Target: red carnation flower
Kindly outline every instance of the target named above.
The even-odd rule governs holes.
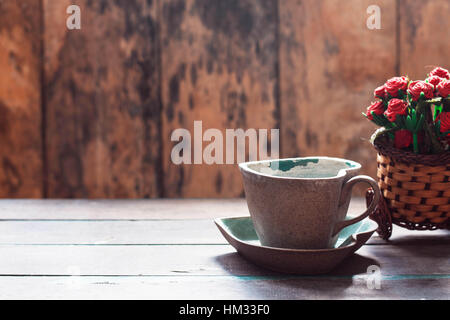
[[[443,80],[438,84],[437,89],[439,96],[443,97],[444,98],[448,97],[450,94],[450,80]]]
[[[411,82],[409,86],[408,91],[411,95],[411,96],[414,101],[418,101],[422,92],[423,92],[426,98],[430,99],[434,97],[434,86],[431,84],[424,81],[418,80],[420,81],[415,81]]]
[[[381,115],[383,114],[385,110],[384,104],[382,101],[378,101],[376,102],[372,102],[372,103],[367,109],[366,115],[369,120],[373,120],[373,117],[372,112],[376,114],[377,115]]]
[[[396,116],[399,115],[406,115],[408,106],[407,102],[403,100],[399,99],[391,99],[389,102],[388,107],[384,114],[385,114],[389,121],[393,122],[396,120]]]
[[[446,80],[445,79],[438,76],[431,76],[427,78],[427,82],[431,84],[436,87],[442,80]]]
[[[440,132],[443,133],[449,131],[450,131],[450,112],[444,112],[439,115],[438,120],[440,120]]]
[[[412,143],[413,141],[413,137],[412,133],[409,130],[403,129],[396,131],[395,136],[395,147],[399,149],[405,148],[409,147]]]
[[[385,86],[383,86],[385,85],[381,86],[375,89],[374,93],[374,97],[377,98],[379,98],[384,99],[386,96]]]
[[[398,94],[399,90],[405,91],[406,90],[408,85],[408,81],[407,77],[403,76],[401,77],[394,77],[388,80],[384,86],[387,93],[388,93],[393,97],[398,97]]]
[[[429,75],[432,76],[437,76],[445,79],[450,80],[450,72],[444,68],[438,67],[431,71]]]

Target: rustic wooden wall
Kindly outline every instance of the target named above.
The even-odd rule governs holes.
[[[162,68],[163,134],[164,177],[165,195],[169,197],[229,197],[241,195],[243,191],[240,175],[236,165],[174,165],[170,158],[173,144],[170,140],[172,130],[179,128],[187,128],[193,134],[193,125],[195,120],[201,120],[204,131],[209,128],[221,129],[225,138],[224,128],[278,128],[277,81],[277,2],[273,0],[229,0],[225,1],[207,0],[169,0],[161,2],[160,14],[161,18]]]
[[[375,153],[368,140],[375,127],[361,118],[361,111],[372,102],[374,89],[396,74],[396,1],[350,0],[343,1],[335,0],[304,0],[302,1],[280,1],[280,75],[283,155],[287,157],[320,155],[341,157],[356,160],[361,163],[367,174],[374,175],[376,168]],[[366,27],[367,7],[375,3],[381,7],[382,30],[370,30]]]
[[[73,197],[128,198],[155,197],[160,195],[160,137],[161,131],[159,86],[158,27],[155,19],[157,7],[155,2],[143,0],[97,1],[79,0],[66,0],[62,1],[44,0],[45,24],[45,81],[47,170],[47,197]],[[82,30],[68,30],[65,26],[67,17],[65,10],[69,4],[79,5],[82,13]]]
[[[242,195],[242,184],[236,165],[175,165],[169,160],[174,142],[170,141],[172,131],[183,127],[193,132],[193,121],[203,121],[203,129],[268,128],[281,128],[281,156],[329,155],[354,159],[362,163],[367,174],[375,174],[374,152],[366,140],[375,128],[361,117],[361,113],[372,99],[372,90],[390,77],[401,73],[421,79],[435,64],[450,68],[447,59],[450,49],[448,35],[450,3],[446,0],[171,0],[24,0],[0,0],[0,197],[142,198],[151,197],[232,197]],[[66,7],[71,4],[80,5],[82,12],[82,30],[66,29]],[[382,10],[382,30],[367,30],[367,6],[378,4]]]
[[[450,63],[449,59],[450,55],[450,36],[449,32],[450,26],[450,1],[432,0],[415,1],[403,0],[399,0],[399,8],[398,12],[399,26],[399,69],[402,74],[408,74],[411,78],[418,79],[422,79],[436,66],[443,66],[450,67]]]
[[[41,54],[42,14],[40,3],[34,0],[16,1],[1,0],[0,5],[0,196],[13,198],[28,197],[37,198],[43,196],[43,163],[42,159],[41,110]]]

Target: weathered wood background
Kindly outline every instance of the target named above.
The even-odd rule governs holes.
[[[414,78],[423,78],[435,64],[449,68],[450,44],[450,2],[445,0],[117,0],[0,0],[0,196],[11,198],[66,198],[233,197],[243,195],[240,175],[235,165],[174,165],[169,159],[174,142],[169,141],[172,131],[184,127],[193,132],[193,120],[203,120],[203,129],[280,128],[281,157],[328,155],[348,158],[361,162],[367,174],[375,175],[375,155],[367,140],[375,127],[362,118],[361,113],[372,99],[372,90],[393,75],[406,74]],[[66,29],[67,8],[71,3],[81,6],[82,30]],[[370,30],[366,27],[367,7],[373,4],[381,6],[381,30]]]

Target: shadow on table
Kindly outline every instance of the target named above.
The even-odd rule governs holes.
[[[398,227],[393,230],[392,237],[386,241],[377,238],[372,244],[385,245],[389,248],[402,251],[408,254],[408,256],[431,258],[435,257],[440,258],[450,258],[450,230],[420,231],[411,231],[400,229]]]
[[[386,245],[405,246],[425,246],[446,245],[450,245],[450,231],[448,235],[437,235],[434,237],[418,235],[411,235],[402,237],[397,239],[391,240],[385,242]]]
[[[322,291],[339,292],[353,285],[353,277],[357,275],[366,275],[369,267],[373,265],[379,265],[377,260],[356,254],[351,255],[339,265],[331,273],[320,275],[294,275],[275,272],[258,266],[246,260],[237,253],[230,253],[215,257],[216,262],[228,273],[239,278],[247,280],[264,281],[270,281],[279,289],[281,287],[293,289],[302,289],[309,291],[321,292]]]
[[[336,267],[328,276],[345,276],[352,277],[356,275],[367,274],[368,268],[374,265],[378,266],[381,264],[377,260],[356,254],[353,254]]]
[[[413,238],[409,239],[403,239],[390,242],[389,245],[397,250],[403,251],[407,256],[421,258],[432,258],[439,259],[444,261],[450,259],[450,242],[445,239],[439,240],[438,238],[434,239],[423,239],[423,241],[419,238]]]

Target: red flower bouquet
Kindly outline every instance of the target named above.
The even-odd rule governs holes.
[[[417,154],[439,154],[449,149],[450,137],[450,72],[444,68],[438,67],[429,73],[428,77],[424,80],[411,81],[407,76],[395,77],[391,78],[383,85],[375,89],[374,96],[377,100],[370,105],[364,115],[368,119],[382,128],[375,133],[373,140],[382,135],[386,135],[394,147],[408,151],[412,151]]]
[[[379,223],[378,233],[385,239],[390,237],[393,223],[412,230],[450,229],[450,175],[448,169],[450,165],[450,74],[448,70],[438,67],[431,71],[425,80],[412,81],[406,76],[391,78],[383,85],[375,89],[374,94],[375,99],[364,114],[366,118],[380,127],[370,139],[377,151],[377,172],[378,184],[382,193],[376,212],[370,217]],[[369,189],[366,195],[369,203],[373,197],[374,191]]]

